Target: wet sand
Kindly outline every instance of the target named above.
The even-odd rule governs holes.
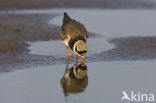
[[[110,50],[102,52],[97,54],[93,54],[88,57],[86,57],[86,62],[91,62],[106,61],[131,60],[147,60],[156,59],[155,53],[156,51],[156,37],[130,37],[128,38],[120,38],[112,40],[110,42],[117,46],[116,47]],[[43,55],[38,55],[28,54],[28,52],[17,55],[2,55],[1,58],[3,60],[0,64],[1,64],[1,72],[7,72],[12,71],[18,69],[22,69],[30,67],[36,67],[44,65],[64,64],[66,64],[66,56],[62,57],[57,57],[53,55],[49,56]],[[70,63],[75,62],[74,58],[72,58]],[[65,53],[64,55],[66,55],[66,50]],[[143,41],[145,42],[142,42]]]
[[[26,48],[30,45],[26,42],[30,41],[45,40],[59,39],[58,31],[59,33],[59,27],[53,26],[50,25],[46,23],[47,20],[52,18],[56,15],[18,15],[14,14],[8,15],[10,14],[6,14],[4,15],[0,15],[0,42],[0,61],[1,59],[0,66],[1,72],[6,71],[6,66],[7,68],[11,67],[12,69],[16,67],[21,68],[23,64],[27,64],[30,65],[32,59],[35,61],[37,60],[35,59],[29,57],[33,57],[28,55],[27,56],[28,49]],[[37,58],[38,62],[39,60]],[[23,67],[25,67],[24,65]]]
[[[120,9],[125,8],[129,9],[142,8],[151,9],[156,8],[156,5],[155,0],[147,0],[149,1],[143,0],[79,0],[75,1],[69,0],[23,0],[22,2],[19,0],[1,0],[0,3],[0,9],[22,9],[43,8],[92,8],[115,9]]]
[[[12,71],[18,69],[22,69],[28,67],[34,67],[44,65],[61,63],[65,63],[65,57],[63,58],[57,58],[54,56],[50,56],[34,55],[28,54],[28,46],[29,46],[28,42],[41,41],[56,40],[60,39],[59,33],[60,27],[48,24],[47,22],[57,15],[57,14],[48,15],[48,14],[22,14],[0,14],[0,60],[1,60],[0,65],[0,72],[7,72]],[[89,32],[89,36],[93,36],[96,34],[90,33]]]
[[[54,15],[48,14],[8,14],[2,15],[1,13],[0,18],[0,36],[1,36],[0,40],[3,41],[0,45],[0,60],[1,58],[0,67],[0,72],[7,72],[12,71],[18,69],[23,69],[29,67],[37,67],[43,65],[63,64],[66,63],[66,56],[61,57],[57,57],[54,55],[42,55],[28,54],[29,50],[28,48],[29,44],[27,42],[37,41],[58,40],[60,39],[59,35],[59,31],[60,27],[48,24],[48,21],[58,15],[56,14],[52,14]],[[108,41],[114,45],[116,47],[110,50],[90,55],[90,56],[86,57],[86,62],[108,61],[125,60],[139,60],[156,59],[155,53],[156,49],[156,37],[124,37],[120,38],[115,38]],[[89,33],[89,38],[98,37],[96,36],[100,37],[101,36],[93,33]],[[11,43],[15,44],[9,47],[7,45],[13,44]],[[73,57],[71,61],[75,61]],[[65,56],[66,55],[66,51],[64,51]],[[10,22],[5,22],[8,21]]]
[[[124,38],[117,38],[110,41],[112,43],[116,45],[117,46],[113,49],[106,52],[103,52],[99,54],[97,54],[97,58],[112,60],[143,60],[152,59],[156,59],[155,53],[156,51],[156,37],[126,37]]]

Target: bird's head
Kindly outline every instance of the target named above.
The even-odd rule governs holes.
[[[74,52],[83,58],[85,58],[85,53],[87,53],[87,47],[85,42],[81,40],[77,41],[74,45],[74,49],[73,47]]]

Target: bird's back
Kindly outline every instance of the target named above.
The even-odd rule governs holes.
[[[75,20],[73,20],[66,14],[64,14],[63,23],[61,30],[61,37],[64,41],[64,39],[70,37],[71,39],[76,37],[83,38],[86,40],[87,36],[87,33],[85,27],[83,26],[84,25],[79,22]]]
[[[87,35],[85,27],[80,23],[75,20],[71,20],[70,22],[66,24],[63,28],[65,35],[68,34],[66,35],[70,35],[71,39],[72,38],[80,36],[86,39],[86,33]]]

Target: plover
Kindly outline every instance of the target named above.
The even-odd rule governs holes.
[[[84,26],[79,22],[75,20],[70,18],[66,12],[65,12],[63,17],[63,21],[60,33],[61,38],[63,42],[66,46],[68,50],[68,56],[72,56],[72,54],[69,49],[69,48],[74,51],[76,55],[75,56],[77,59],[80,55],[84,61],[85,57],[85,53],[87,53],[86,41],[87,39],[87,32]]]
[[[86,87],[87,87],[88,83],[87,67],[87,65],[83,64],[83,62],[76,64],[72,67],[68,67],[68,65],[66,66],[66,70],[63,76],[60,81],[62,87],[65,95],[66,96],[71,93],[76,93],[83,92]]]

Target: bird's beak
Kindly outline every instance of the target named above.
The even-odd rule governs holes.
[[[85,60],[85,54],[84,54],[80,56],[83,58],[81,59]]]
[[[85,54],[81,55],[82,59],[82,64],[85,64]]]

